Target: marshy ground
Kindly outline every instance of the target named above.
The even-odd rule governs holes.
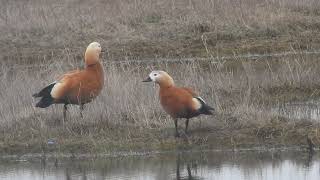
[[[265,1],[252,0],[236,4],[232,1],[208,1],[204,2],[182,1],[96,1],[92,4],[81,1],[67,1],[63,0],[48,2],[32,0],[23,2],[7,1],[0,9],[0,56],[1,62],[0,69],[0,150],[5,153],[54,151],[67,152],[96,152],[182,149],[189,148],[232,148],[262,146],[307,146],[307,136],[316,146],[320,144],[320,129],[319,118],[284,116],[280,111],[283,106],[294,103],[317,102],[320,96],[320,60],[320,5],[318,0],[291,1],[287,0]],[[109,51],[102,56],[106,74],[106,86],[100,96],[92,103],[85,106],[84,119],[80,118],[77,106],[71,108],[67,123],[61,125],[62,106],[57,105],[44,110],[34,108],[34,100],[32,94],[64,72],[82,66],[84,47],[93,40],[98,41]],[[190,121],[190,135],[177,139],[173,137],[174,127],[172,120],[161,109],[158,99],[156,86],[141,82],[152,69],[163,69],[173,75],[177,85],[194,87],[216,110],[216,115],[195,118]],[[264,54],[268,56],[250,56],[250,54]],[[48,140],[52,140],[54,145],[48,145]]]

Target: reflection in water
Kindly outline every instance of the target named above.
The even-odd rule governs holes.
[[[53,180],[57,179],[74,180],[89,180],[117,179],[124,180],[131,179],[136,180],[140,179],[151,180],[181,180],[220,179],[227,179],[254,180],[258,179],[267,180],[271,179],[286,180],[318,180],[320,176],[320,160],[319,155],[300,152],[258,152],[246,151],[244,152],[188,152],[172,153],[149,156],[121,157],[113,157],[101,159],[80,159],[74,160],[66,159],[62,159],[57,162],[53,159],[49,159],[44,163],[37,159],[33,159],[26,161],[19,161],[6,159],[0,161],[0,179],[25,180]]]
[[[312,159],[314,155],[315,152],[314,151],[310,151],[308,154],[308,156],[305,162],[305,166],[306,168],[310,168],[312,164],[310,163],[312,163]]]
[[[191,162],[187,162],[186,168],[187,174],[188,175],[185,175],[181,174],[181,169],[180,171],[181,165],[184,167],[181,168],[185,167],[183,166],[184,165],[182,161],[181,163],[181,154],[179,154],[177,155],[176,166],[176,179],[179,180],[197,180],[201,179],[201,177],[197,177],[192,175],[192,171],[191,167],[195,169],[195,172],[197,172],[197,167],[195,163],[195,166],[191,166],[194,164]]]

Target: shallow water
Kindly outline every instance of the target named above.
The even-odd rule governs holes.
[[[318,180],[320,177],[320,157],[316,154],[311,156],[306,153],[297,151],[267,152],[248,151],[238,152],[199,152],[167,153],[149,156],[114,157],[94,159],[87,158],[81,159],[65,159],[56,161],[53,157],[45,161],[35,158],[28,160],[6,159],[2,159],[0,165],[0,179],[21,180],[52,180],[56,179],[77,180],[87,180],[118,179],[123,180],[130,179],[141,180],[139,179],[150,180],[185,179],[222,179],[229,180],[233,179],[246,180],[255,180],[259,179],[268,180]]]

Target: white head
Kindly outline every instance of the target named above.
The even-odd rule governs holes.
[[[89,65],[97,63],[98,60],[99,62],[99,57],[102,50],[101,45],[97,42],[93,42],[89,44],[86,50],[85,55],[85,60],[87,65]]]
[[[159,84],[161,87],[161,85],[170,86],[174,85],[174,82],[172,78],[167,72],[159,70],[155,70],[157,71],[152,71],[149,75],[147,79],[142,82],[150,82],[152,81]]]
[[[100,54],[102,49],[100,44],[97,42],[93,42],[89,44],[87,48],[87,50],[94,51],[95,51]]]

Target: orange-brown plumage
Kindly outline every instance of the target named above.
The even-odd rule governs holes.
[[[159,96],[160,100],[160,102],[165,111],[169,114],[174,118],[184,118],[191,117],[192,115],[196,110],[193,104],[192,98],[193,98],[192,94],[188,91],[186,89],[173,86],[171,87],[165,88],[160,86]]]
[[[98,96],[102,89],[104,85],[104,74],[102,66],[100,61],[99,56],[101,52],[101,47],[99,43],[93,42],[87,48],[85,54],[85,68],[82,70],[77,70],[69,72],[61,76],[58,80],[41,90],[40,92],[33,95],[35,97],[41,97],[41,99],[36,105],[36,107],[44,108],[49,106],[52,104],[65,104],[65,110],[66,112],[66,105],[71,104],[75,104],[80,105],[81,109],[84,104],[90,102]],[[65,116],[65,111],[63,115]]]
[[[177,118],[186,118],[186,127],[185,131],[187,132],[188,124],[190,118],[203,114],[209,115],[212,114],[211,110],[215,110],[206,104],[201,97],[198,96],[191,88],[183,87],[176,87],[173,80],[171,76],[169,76],[166,72],[162,71],[154,71],[150,73],[150,74],[147,80],[143,82],[153,81],[158,84],[159,84],[160,88],[159,94],[160,102],[165,111],[175,120],[176,131],[176,135],[178,136],[177,125]]]
[[[55,103],[63,103],[67,101],[68,104],[84,104],[89,102],[93,100],[101,91],[103,87],[104,83],[103,71],[102,66],[99,62],[96,65],[88,67],[83,70],[79,70],[71,73],[68,73],[59,78],[58,83],[61,83],[58,88],[53,95]]]

